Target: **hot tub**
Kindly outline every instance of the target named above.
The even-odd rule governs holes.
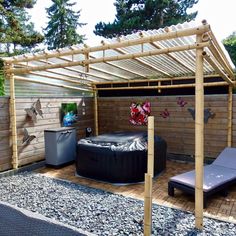
[[[76,171],[78,175],[98,180],[114,183],[129,183],[140,182],[144,180],[144,175],[147,171],[147,132],[113,132],[115,133],[104,134],[97,136],[85,138],[80,140],[77,145],[76,167]],[[165,140],[158,136],[155,136],[154,141],[154,175],[157,175],[163,171],[166,167],[166,152],[167,146]]]

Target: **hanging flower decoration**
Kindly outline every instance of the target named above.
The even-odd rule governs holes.
[[[147,102],[147,101],[143,103],[131,103],[130,110],[131,113],[130,118],[129,120],[131,124],[136,125],[147,125],[148,119],[149,114],[150,116],[151,110],[151,106],[150,102]]]

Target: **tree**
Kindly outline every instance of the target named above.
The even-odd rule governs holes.
[[[36,1],[34,0],[0,0],[0,45],[3,46],[5,45],[4,49],[1,49],[2,53],[7,53],[7,55],[12,54],[18,54],[23,51],[28,51],[38,43],[43,42],[43,36],[34,30],[34,24],[30,21],[30,17],[26,11],[26,9],[32,8]],[[13,53],[10,50],[12,44],[13,46]]]
[[[73,45],[73,44],[82,43],[84,39],[84,35],[81,35],[76,32],[77,28],[86,24],[78,22],[80,15],[80,11],[75,12],[71,8],[77,3],[69,3],[69,0],[52,0],[53,4],[47,9],[48,18],[49,18],[48,26],[44,29],[46,42],[48,46],[48,49],[53,49],[60,48]]]
[[[117,0],[114,4],[116,8],[117,13],[116,18],[113,23],[109,23],[99,22],[95,27],[94,34],[108,38],[114,37],[122,34],[124,35],[128,34],[133,33],[139,30],[155,29],[191,20],[195,18],[198,12],[194,12],[189,14],[187,12],[188,9],[194,7],[192,6],[198,2],[198,0]]]
[[[235,66],[236,64],[236,31],[234,32],[229,36],[225,39],[224,38],[223,43],[231,58],[233,63],[234,63]]]

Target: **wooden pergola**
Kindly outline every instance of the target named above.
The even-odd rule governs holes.
[[[30,82],[71,89],[81,91],[89,91],[94,93],[94,104],[95,126],[96,134],[98,134],[98,123],[97,92],[100,90],[109,90],[154,89],[158,90],[195,87],[195,109],[196,113],[195,126],[195,166],[196,170],[195,193],[195,207],[196,227],[201,229],[203,221],[203,172],[204,150],[204,87],[219,86],[228,86],[228,146],[231,146],[232,140],[232,89],[236,85],[232,63],[211,30],[210,25],[204,20],[201,25],[197,25],[193,22],[181,24],[162,29],[146,31],[101,42],[101,45],[92,47],[85,45],[77,45],[53,51],[46,51],[34,54],[27,54],[19,56],[4,58],[6,78],[10,80],[10,110],[11,122],[13,155],[12,159],[13,167],[18,169],[17,136],[15,102],[15,85],[16,81]],[[218,77],[217,81],[211,79]],[[188,82],[195,79],[194,83]],[[136,85],[142,83],[142,86]]]

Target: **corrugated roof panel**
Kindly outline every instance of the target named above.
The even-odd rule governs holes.
[[[121,66],[131,70],[132,71],[136,72],[144,76],[156,76],[156,75],[160,76],[162,74],[158,74],[154,71],[148,67],[144,65],[138,61],[130,60],[121,60],[123,61],[119,61],[111,62],[119,66]]]
[[[97,46],[89,48],[88,46],[80,45],[75,45],[62,49],[12,57],[11,60],[21,60],[21,62],[16,62],[15,66],[16,70],[19,68],[24,68],[28,66],[36,67],[41,66],[41,68],[34,68],[30,76],[33,78],[37,77],[38,79],[45,75],[45,81],[53,77],[64,84],[70,84],[70,80],[76,80],[85,82],[90,85],[92,82],[123,81],[135,79],[173,77],[195,75],[196,59],[196,49],[181,51],[176,51],[163,54],[157,54],[162,50],[170,51],[172,47],[195,46],[196,40],[196,35],[187,36],[162,40],[157,41],[153,40],[156,36],[161,35],[162,39],[166,36],[164,35],[171,36],[171,32],[176,32],[176,36],[180,32],[186,29],[191,29],[195,27],[208,30],[207,34],[211,37],[212,42],[218,45],[214,38],[214,36],[210,29],[209,25],[203,26],[197,26],[196,22],[187,22],[182,24],[174,25],[165,28],[154,30],[149,30],[129,35],[111,39],[104,39],[104,43]],[[232,76],[231,70],[216,58],[208,48],[210,46],[205,43],[206,47],[204,49],[216,65],[216,67],[228,72]],[[204,59],[204,74],[217,74],[218,72]],[[219,41],[219,47],[226,52],[221,43]],[[142,54],[142,52],[147,53],[152,52],[152,56]],[[84,62],[87,58],[91,63],[88,65]],[[36,71],[36,69],[41,70],[47,69],[47,71]],[[87,57],[86,52],[89,52],[89,59]],[[63,83],[60,79],[67,79]],[[232,64],[230,58],[228,63]],[[20,73],[19,69],[16,73]],[[228,57],[227,53],[224,54]],[[21,72],[20,76],[23,76]]]

